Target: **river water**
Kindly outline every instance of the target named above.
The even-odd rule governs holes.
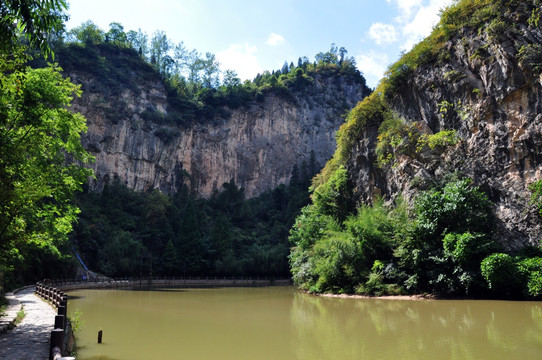
[[[301,293],[292,287],[160,289],[149,291],[107,290],[83,290],[70,292],[69,314],[78,309],[83,325],[77,336],[78,360],[188,359],[193,360],[254,360],[327,360],[472,359],[511,360],[542,359],[542,302],[514,302],[506,301],[350,299],[317,297]],[[97,344],[97,332],[103,330],[103,344]]]

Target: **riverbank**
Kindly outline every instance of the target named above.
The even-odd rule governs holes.
[[[322,293],[324,294],[317,293],[313,293],[305,292],[311,295],[323,297],[338,298],[364,299],[369,299],[392,300],[436,300],[437,298],[432,295],[392,295],[378,296],[360,295],[342,294]]]

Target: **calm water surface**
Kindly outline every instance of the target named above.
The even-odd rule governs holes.
[[[259,359],[263,360],[324,359],[336,360],[383,359],[492,359],[542,359],[542,302],[470,301],[428,301],[321,298],[300,293],[291,287],[268,287],[264,288],[166,289],[150,291],[105,290],[83,290],[70,292],[69,313],[79,309],[84,324],[77,336],[78,360],[100,359],[145,360],[153,359],[228,360]],[[103,329],[103,344],[97,344],[97,332]]]

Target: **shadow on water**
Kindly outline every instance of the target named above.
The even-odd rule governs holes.
[[[199,284],[191,284],[181,285],[177,284],[171,285],[165,285],[161,284],[158,286],[136,286],[125,288],[119,288],[116,290],[125,291],[145,291],[168,292],[185,292],[191,289],[217,289],[240,288],[257,288],[274,287],[278,285],[272,285],[234,284],[225,286],[223,285]]]
[[[156,288],[152,287],[135,287],[133,288],[125,288],[119,289],[117,290],[124,291],[140,291],[145,292],[143,291],[162,292],[186,292],[187,290],[186,288],[172,287],[171,288],[165,287]]]

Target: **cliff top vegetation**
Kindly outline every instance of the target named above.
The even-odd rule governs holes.
[[[99,80],[98,88],[90,90],[107,94],[117,94],[127,88],[135,93],[139,92],[138,84],[141,80],[148,81],[159,78],[165,83],[168,96],[168,104],[167,115],[156,111],[150,111],[145,114],[146,118],[161,123],[187,125],[194,122],[211,121],[217,117],[228,117],[228,109],[233,109],[263,100],[266,93],[271,92],[277,94],[287,101],[295,101],[294,93],[302,92],[310,88],[316,77],[326,77],[339,76],[366,86],[364,78],[356,67],[355,60],[347,55],[347,50],[343,47],[339,48],[333,43],[328,51],[316,54],[313,63],[305,56],[299,58],[297,64],[285,62],[281,69],[266,71],[256,76],[252,81],[246,80],[242,82],[233,70],[222,71],[214,54],[208,52],[203,54],[194,49],[188,50],[183,42],[176,44],[172,43],[164,32],[156,31],[150,38],[146,33],[133,31],[125,32],[121,24],[114,22],[110,24],[110,29],[106,32],[89,21],[58,38],[54,45],[59,63],[67,73],[74,71],[90,73]]]

